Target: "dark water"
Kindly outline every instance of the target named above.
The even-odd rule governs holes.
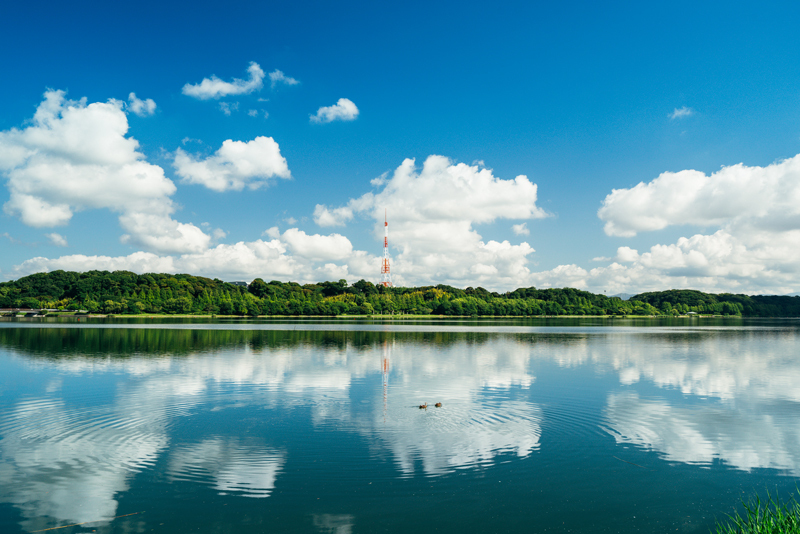
[[[586,320],[563,321],[351,323],[235,321],[208,325],[198,321],[65,323],[36,321],[0,322],[0,533],[33,532],[84,523],[46,532],[215,532],[226,533],[297,532],[707,532],[744,498],[767,490],[789,496],[800,477],[800,357],[797,321],[606,321]]]

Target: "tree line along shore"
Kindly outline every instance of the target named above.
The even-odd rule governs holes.
[[[481,287],[461,289],[445,285],[414,287],[386,287],[362,280],[349,285],[346,280],[301,285],[294,282],[264,281],[258,277],[249,284],[233,283],[186,274],[135,273],[127,271],[103,271],[73,272],[60,270],[47,273],[38,273],[12,281],[0,283],[0,309],[42,309],[100,314],[297,315],[321,316],[398,314],[460,316],[557,316],[606,315],[674,316],[691,314],[756,317],[800,317],[800,297],[705,293],[694,290],[672,290],[641,293],[626,300],[571,288],[538,289],[530,287],[503,293],[491,292]]]

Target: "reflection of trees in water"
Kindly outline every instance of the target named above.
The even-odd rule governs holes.
[[[0,347],[22,353],[27,356],[51,358],[80,357],[114,357],[125,358],[138,355],[167,354],[177,355],[208,351],[242,344],[246,342],[245,332],[229,331],[153,329],[135,329],[123,328],[117,329],[95,328],[30,328],[12,329],[0,329]]]
[[[185,355],[248,346],[255,352],[303,346],[314,346],[326,349],[347,349],[359,351],[371,350],[387,341],[405,344],[426,344],[446,347],[460,342],[470,345],[484,344],[498,334],[468,332],[390,332],[344,331],[276,330],[232,330],[112,328],[2,328],[0,332],[0,348],[17,352],[27,356],[51,359],[60,359],[76,357],[104,357],[126,358],[145,355]]]
[[[203,324],[206,320],[190,319],[163,319],[158,323],[175,324],[176,328],[141,328],[151,320],[141,318],[112,319],[96,319],[99,328],[91,328],[92,322],[85,327],[73,328],[46,327],[40,328],[0,328],[0,347],[20,352],[26,355],[50,358],[76,356],[129,357],[133,355],[169,354],[183,355],[248,345],[255,351],[305,345],[357,350],[370,350],[385,341],[400,343],[429,343],[446,347],[456,343],[483,344],[502,335],[548,344],[568,344],[585,343],[588,334],[575,333],[521,334],[480,332],[487,323],[476,320],[447,320],[447,327],[475,327],[473,332],[405,332],[338,330],[304,330],[304,324],[286,324],[287,330],[255,330],[186,328],[186,324]],[[548,326],[571,327],[602,326],[689,326],[692,322],[682,319],[653,319],[544,318],[540,319],[510,319],[493,321],[492,326]],[[420,325],[430,326],[432,322],[410,321],[402,323],[409,326]],[[704,320],[704,326],[722,325],[724,320]],[[686,334],[674,334],[669,340],[684,338]],[[237,321],[236,326],[246,328],[248,323]],[[343,322],[337,321],[329,324],[340,326]],[[106,328],[111,324],[118,328]],[[128,324],[135,328],[124,328]]]
[[[247,346],[256,353],[265,350],[306,346],[355,350],[371,350],[386,341],[404,344],[430,344],[445,347],[458,343],[480,345],[503,336],[539,344],[570,346],[586,343],[590,334],[582,333],[548,333],[524,334],[481,332],[479,321],[451,321],[446,326],[475,326],[476,331],[466,332],[447,331],[427,332],[367,331],[345,330],[304,330],[304,325],[286,324],[287,330],[210,329],[181,327],[173,328],[142,328],[145,319],[130,319],[116,328],[98,327],[61,328],[55,327],[31,328],[0,328],[0,347],[30,356],[50,358],[80,357],[130,357],[134,355],[184,355]],[[677,346],[694,344],[701,337],[712,335],[721,337],[742,337],[742,331],[720,331],[711,334],[707,331],[650,334],[661,343]],[[555,326],[602,326],[609,322],[597,319],[558,319]],[[507,325],[503,322],[497,322],[498,326],[534,326],[530,321],[509,321]],[[618,319],[611,322],[617,325],[628,326],[642,322]],[[774,331],[754,331],[749,336],[775,336]],[[196,320],[174,320],[170,323],[197,323]],[[535,322],[537,326],[549,325],[550,319]],[[666,325],[661,321],[651,321],[652,325]],[[133,328],[125,328],[124,324],[137,325]],[[410,321],[408,325],[418,324]]]

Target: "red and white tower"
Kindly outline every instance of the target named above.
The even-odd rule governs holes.
[[[386,421],[388,398],[388,382],[390,362],[390,357],[391,351],[386,340],[383,342],[383,357],[382,368],[383,390],[383,408],[384,424]]]
[[[384,238],[384,252],[382,262],[381,272],[382,278],[379,284],[389,288],[393,286],[391,279],[388,245],[388,220],[386,217],[386,210],[385,213]]]

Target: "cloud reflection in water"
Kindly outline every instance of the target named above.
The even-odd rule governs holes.
[[[674,406],[662,399],[642,399],[634,392],[610,394],[604,416],[610,432],[618,443],[627,443],[658,451],[669,461],[708,464],[717,458],[738,469],[770,468],[788,470],[793,476],[800,476],[800,422],[797,417],[798,407],[794,407],[794,416],[786,418],[762,405],[733,407],[725,404]]]
[[[169,475],[171,479],[196,482],[202,482],[210,476],[213,481],[215,489],[223,493],[232,492],[243,496],[260,498],[268,497],[275,486],[275,481],[285,462],[285,452],[252,445],[244,445],[234,438],[225,439],[217,437],[204,440],[200,443],[176,447],[170,454]]]
[[[660,452],[666,460],[688,463],[710,464],[716,458],[737,469],[771,468],[785,470],[795,476],[800,476],[800,364],[796,356],[796,337],[794,333],[755,330],[750,332],[710,332],[704,335],[660,336],[647,343],[626,343],[604,359],[618,372],[621,385],[630,386],[647,379],[660,388],[679,391],[684,394],[683,403],[670,396],[643,398],[633,390],[609,393],[604,413],[605,425],[618,443],[632,444]]]
[[[40,391],[14,403],[0,417],[0,500],[14,504],[22,512],[27,530],[52,526],[45,518],[66,523],[112,519],[117,514],[117,496],[128,490],[133,474],[166,457],[169,480],[203,481],[219,492],[258,497],[269,497],[298,443],[279,446],[216,433],[170,447],[175,420],[224,409],[235,423],[240,409],[264,409],[289,418],[300,407],[317,429],[355,432],[389,455],[401,476],[439,476],[459,469],[491,464],[504,454],[526,457],[539,449],[545,411],[528,397],[537,382],[531,369],[544,362],[566,367],[589,366],[616,374],[619,385],[607,395],[602,422],[617,441],[657,450],[669,461],[707,463],[718,458],[739,469],[778,468],[800,476],[800,425],[798,419],[800,364],[794,357],[795,337],[772,333],[639,334],[595,334],[452,336],[444,342],[399,335],[354,342],[345,334],[337,344],[312,337],[302,343],[259,345],[250,341],[258,333],[241,332],[243,342],[175,355],[107,357],[41,357],[11,348],[8,353],[36,371],[56,371],[60,376],[43,384]],[[84,377],[121,376],[107,403],[88,409],[64,393],[71,377]],[[674,394],[645,398],[633,389],[641,381],[694,398],[713,397],[715,401],[680,404]],[[313,523],[321,531],[346,532],[353,526],[348,516],[318,516]],[[416,409],[417,403],[443,401],[443,408]],[[46,329],[30,335],[47,336]]]

